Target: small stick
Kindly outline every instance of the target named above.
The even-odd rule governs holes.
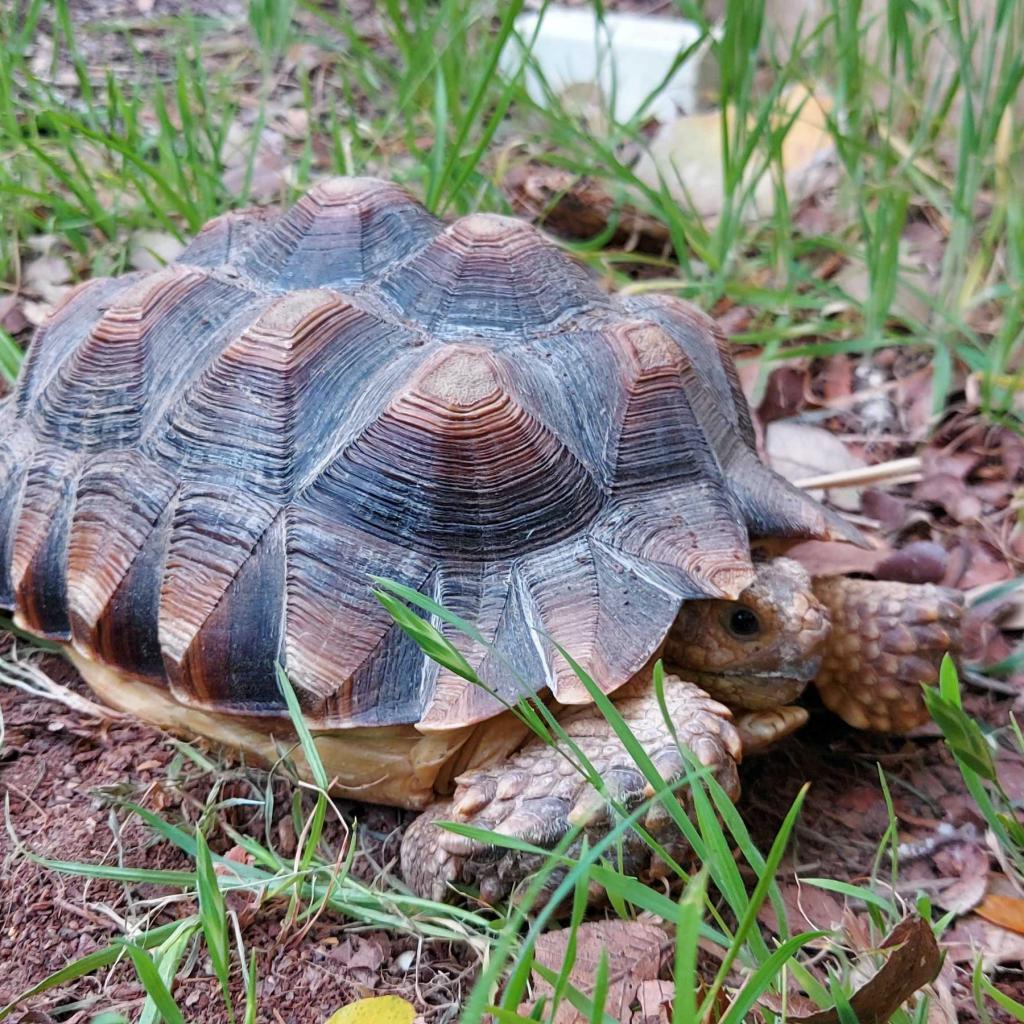
[[[92,717],[114,721],[121,720],[125,717],[122,713],[94,702],[52,679],[30,659],[21,657],[17,649],[13,647],[5,658],[0,658],[0,682],[13,686],[33,696],[55,701],[75,711]]]
[[[892,480],[912,476],[916,477],[922,471],[922,460],[917,457],[892,460],[874,465],[839,471],[799,480],[795,482],[796,486],[806,489],[823,489],[838,488]]]

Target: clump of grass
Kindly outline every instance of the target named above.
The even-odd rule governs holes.
[[[968,791],[1003,853],[1003,867],[1020,892],[1024,894],[1024,824],[1022,820],[1022,807],[1009,796],[1000,778],[993,752],[1000,740],[999,733],[988,732],[963,710],[958,673],[952,660],[947,656],[943,663],[938,687],[925,687],[924,696],[929,712],[941,729],[946,742],[954,756]],[[1024,734],[1012,713],[1008,726],[999,732],[1024,756]]]
[[[453,823],[445,827],[499,846],[539,855],[543,864],[510,904],[485,913],[413,898],[396,882],[371,889],[352,879],[348,871],[355,848],[332,857],[322,842],[330,781],[286,675],[279,671],[279,686],[290,713],[315,798],[312,814],[304,815],[298,851],[286,860],[268,845],[224,825],[232,839],[254,859],[251,865],[213,854],[203,834],[214,816],[206,813],[192,832],[137,804],[120,799],[121,807],[189,856],[195,866],[188,870],[151,870],[55,861],[21,852],[52,870],[134,884],[152,883],[173,887],[197,909],[181,920],[164,925],[140,920],[134,933],[56,972],[0,1012],[1,1020],[27,998],[128,958],[146,994],[145,1019],[181,1020],[185,1014],[174,1001],[174,977],[192,949],[201,945],[207,952],[230,1020],[251,1020],[256,1012],[255,961],[245,950],[243,933],[225,898],[228,893],[247,892],[299,927],[323,914],[425,937],[473,944],[486,955],[459,1019],[474,1024],[489,1014],[500,1020],[555,1020],[561,1002],[570,1002],[588,1021],[611,1022],[602,1002],[608,992],[600,973],[589,995],[569,984],[573,954],[558,973],[535,962],[536,940],[567,905],[570,955],[590,895],[600,887],[613,913],[626,920],[644,912],[674,933],[675,1021],[715,1019],[725,1024],[739,1024],[771,994],[784,1000],[794,978],[821,1007],[846,1005],[852,992],[853,966],[839,954],[831,984],[823,985],[801,959],[807,943],[830,937],[826,931],[787,932],[785,905],[775,879],[807,790],[799,792],[766,855],[760,852],[726,793],[694,758],[685,777],[670,784],[660,774],[611,701],[569,655],[563,653],[618,738],[650,783],[653,795],[635,807],[621,806],[542,701],[524,700],[514,707],[544,740],[567,757],[618,811],[614,827],[587,847],[574,829],[550,852],[512,838]],[[401,585],[377,579],[378,593],[397,621],[428,654],[475,685],[485,685],[438,626],[444,623],[482,644],[477,630],[432,600]],[[628,831],[635,829],[670,868],[679,899],[648,887],[622,871],[617,852]],[[692,873],[671,858],[640,824],[656,801],[675,819],[702,867]],[[897,906],[874,891],[827,880],[810,881],[866,901],[880,928],[898,918]],[[534,972],[552,985],[553,995],[526,1019],[519,1012]],[[707,940],[720,950],[718,967],[709,979],[698,968],[698,943]],[[758,928],[758,912],[770,900],[781,934],[770,944]],[[232,1001],[233,978],[241,977],[242,1006]],[[665,680],[659,666],[654,675],[655,693],[663,694]],[[901,1012],[893,1020],[908,1024],[912,1017]],[[741,863],[756,880],[745,884]]]

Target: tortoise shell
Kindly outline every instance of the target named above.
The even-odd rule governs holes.
[[[33,341],[14,392],[0,407],[0,602],[26,631],[70,644],[80,656],[169,691],[181,705],[249,717],[285,715],[274,666],[283,665],[311,722],[325,728],[414,724],[427,731],[480,722],[529,690],[549,688],[562,703],[584,702],[588,695],[551,641],[556,638],[606,691],[618,687],[650,661],[685,599],[738,594],[752,577],[749,536],[825,537],[842,530],[840,521],[764,467],[755,454],[752,425],[723,336],[709,318],[670,296],[610,298],[583,268],[525,222],[477,213],[445,226],[396,185],[369,179],[338,179],[319,184],[278,220],[250,212],[226,214],[209,223],[176,262],[157,272],[90,281],[71,292]],[[489,648],[442,627],[494,692],[472,685],[428,660],[373,597],[370,576],[399,580],[474,623]]]

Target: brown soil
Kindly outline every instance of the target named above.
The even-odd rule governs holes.
[[[55,860],[190,870],[189,858],[130,815],[116,809],[115,799],[129,799],[158,812],[167,820],[195,824],[213,783],[209,775],[179,756],[163,734],[131,721],[102,722],[7,687],[0,687],[0,704],[6,729],[0,788],[9,801],[9,829],[0,835],[0,1005],[74,960],[104,946],[124,933],[121,921],[140,921],[151,908],[143,903],[176,890],[95,880],[48,870],[27,859],[23,850]],[[340,1006],[362,996],[394,992],[414,1002],[430,1021],[450,1020],[474,964],[465,952],[436,945],[423,949],[416,967],[414,940],[357,928],[324,916],[306,933],[281,934],[282,905],[254,913],[238,905],[247,949],[256,952],[261,1021],[321,1022]],[[145,997],[130,968],[122,965],[37,997],[14,1020],[86,1021],[105,1009],[135,1017]],[[360,851],[353,872],[366,879],[376,876],[396,851],[402,814],[388,808],[360,808]],[[178,984],[174,994],[189,1021],[223,1021],[226,1017],[210,964],[202,958]],[[271,825],[275,848],[286,853],[294,851],[295,833],[290,814],[291,786],[283,780],[273,783],[277,812]],[[261,798],[267,774],[226,764],[220,797]],[[221,816],[237,829],[262,840],[267,826],[262,813],[234,806]],[[195,912],[192,901],[175,899],[151,916],[154,925]],[[55,657],[45,663],[51,674],[71,681],[71,670]],[[216,828],[210,844],[225,854],[234,843]],[[340,846],[344,838],[340,828],[328,826],[327,839]]]
[[[112,802],[127,798],[159,812],[166,820],[196,822],[213,780],[190,761],[181,759],[163,734],[129,721],[102,722],[6,687],[0,693],[6,733],[1,786],[9,801],[9,830],[0,836],[3,870],[0,886],[0,1005],[45,976],[122,935],[121,921],[139,921],[151,907],[144,902],[175,891],[86,879],[49,870],[28,860],[23,850],[54,859],[153,868],[190,868],[188,858]],[[904,829],[901,840],[927,846],[945,825],[959,837],[918,858],[906,857],[900,875],[913,881],[904,896],[912,902],[916,888],[942,882],[944,856],[981,842],[983,827],[942,742],[934,739],[887,740],[851,732],[822,711],[814,711],[810,726],[796,739],[745,765],[741,812],[764,849],[804,780],[814,780],[789,858],[802,874],[855,879],[867,875],[888,820],[875,765],[883,764]],[[414,939],[368,931],[326,914],[305,934],[281,932],[282,907],[270,907],[254,914],[239,906],[246,947],[256,951],[261,1021],[323,1022],[333,1010],[360,996],[393,992],[409,999],[429,1022],[453,1020],[474,976],[474,959],[467,951],[426,943],[416,967]],[[35,998],[13,1020],[84,1022],[106,1009],[136,1015],[144,996],[129,967],[120,965]],[[403,815],[389,808],[362,808],[356,873],[370,879],[393,862]],[[174,993],[190,1022],[224,1021],[225,1014],[210,964],[202,956],[178,983]],[[264,772],[225,764],[220,797],[259,797],[267,781]],[[288,782],[273,782],[277,809],[271,828],[274,844],[285,852],[295,847]],[[969,965],[948,960],[942,978],[965,1021],[972,1021]],[[262,814],[235,806],[222,813],[236,829],[262,840],[267,826]],[[195,911],[190,900],[170,900],[149,919],[155,925]],[[1008,759],[1001,764],[1007,784],[1024,797],[1024,762]],[[995,720],[1001,712],[987,696],[970,697],[971,712]],[[1020,998],[1024,992],[1020,970],[995,975],[1002,986]],[[222,830],[215,830],[210,842],[222,853],[234,845]],[[70,670],[54,657],[46,667],[70,680]],[[344,838],[337,828],[330,838],[340,843]],[[344,805],[350,820],[357,806]]]

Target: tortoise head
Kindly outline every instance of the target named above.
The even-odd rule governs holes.
[[[791,559],[780,558],[756,564],[756,580],[735,600],[698,600],[685,603],[669,634],[664,659],[684,677],[702,686],[710,695],[733,708],[757,710],[787,704],[796,699],[818,672],[824,644],[831,628],[828,612],[815,596],[807,570]]]

